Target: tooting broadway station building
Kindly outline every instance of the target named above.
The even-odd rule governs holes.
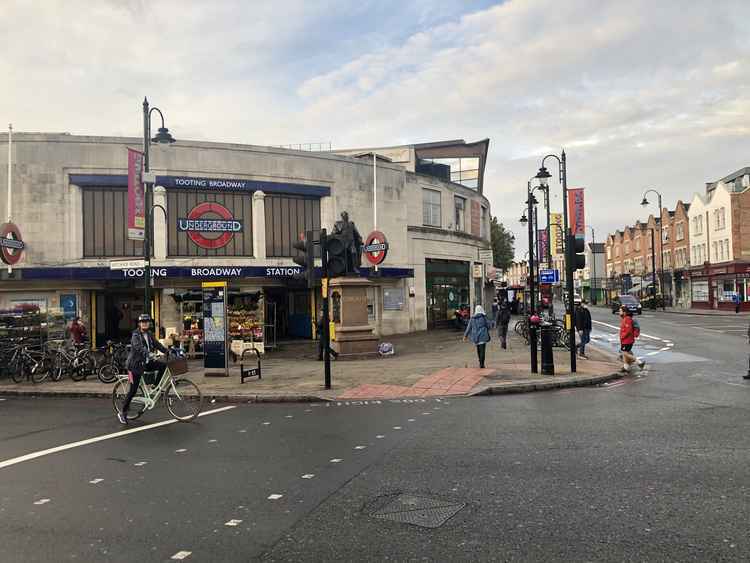
[[[160,329],[199,342],[202,331],[201,281],[228,281],[230,333],[264,340],[268,347],[285,338],[314,338],[314,319],[319,306],[318,291],[308,290],[292,258],[297,253],[292,246],[304,230],[330,229],[345,210],[364,238],[373,228],[373,184],[377,176],[377,229],[386,235],[390,247],[385,261],[375,273],[363,258],[362,274],[371,280],[367,301],[370,322],[378,335],[417,331],[451,321],[455,307],[490,302],[493,288],[487,281],[491,265],[480,261],[479,251],[489,248],[490,206],[482,191],[489,140],[469,143],[460,140],[403,146],[327,152],[299,151],[268,147],[180,140],[169,148],[153,145],[150,151],[151,171],[156,174],[153,203],[164,209],[154,208],[153,288],[151,310]],[[0,270],[0,311],[27,305],[63,310],[67,318],[80,315],[97,343],[128,336],[143,308],[143,267],[112,269],[112,262],[142,259],[142,243],[127,239],[127,148],[142,150],[140,139],[28,133],[15,133],[12,138],[12,221],[18,228],[25,246],[21,259],[10,271]],[[5,195],[8,135],[0,135],[0,194]],[[0,216],[7,217],[6,197],[0,197]]]

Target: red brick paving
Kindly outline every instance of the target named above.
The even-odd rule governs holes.
[[[341,399],[367,399],[434,396],[453,395],[460,395],[467,394],[485,377],[495,373],[494,369],[466,368],[445,368],[420,379],[411,387],[395,385],[363,384],[351,389],[347,390],[336,398]]]

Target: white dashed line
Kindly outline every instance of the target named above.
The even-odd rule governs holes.
[[[358,450],[362,450],[366,448],[366,446],[362,445],[358,445],[353,449]]]
[[[293,415],[286,415],[285,418],[289,419],[293,418]]]
[[[241,433],[246,433],[247,431],[246,429],[242,429],[237,432]]]
[[[137,462],[133,464],[134,466],[139,467],[146,465],[149,462],[143,461],[139,462]]]
[[[175,453],[183,453],[187,451],[187,449],[183,448],[175,450]]]
[[[415,419],[411,418],[407,420],[409,421],[407,422],[415,422]]]
[[[300,477],[303,479],[311,479],[315,477],[315,475],[313,474],[305,474]]]
[[[377,434],[376,439],[382,439],[386,436],[382,435],[378,435]]]
[[[330,460],[330,463],[339,463],[343,461],[343,459],[335,458]]]
[[[175,560],[183,560],[190,556],[192,552],[190,551],[179,551],[173,555],[170,559]]]
[[[422,415],[427,416],[427,415],[431,415],[433,413],[429,412],[423,412]]]
[[[43,505],[51,501],[47,498],[42,498],[44,499],[40,499],[34,502],[35,505]]]
[[[215,443],[219,441],[216,439],[210,439],[209,438],[208,443]]]
[[[270,425],[271,423],[267,421],[266,421],[261,424],[265,425]]]
[[[234,527],[241,523],[242,523],[243,520],[241,519],[232,519],[224,524],[226,525],[224,526]]]
[[[281,494],[272,494],[267,497],[268,500],[277,500],[282,498],[284,496]]]
[[[90,484],[97,484],[103,481],[103,479],[101,478],[96,478],[89,481]]]
[[[403,428],[400,426],[394,426],[393,429],[396,430],[400,430]]]

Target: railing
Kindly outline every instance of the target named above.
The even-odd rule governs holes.
[[[302,143],[283,145],[268,145],[275,148],[313,152],[332,152],[332,144],[329,140],[329,142]]]

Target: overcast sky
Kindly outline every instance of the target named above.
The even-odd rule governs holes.
[[[595,227],[598,241],[612,230],[646,216],[638,204],[644,187],[658,187],[670,208],[679,197],[687,201],[707,183],[750,163],[748,138],[750,107],[750,42],[747,31],[750,11],[749,0],[513,0],[501,3],[479,0],[445,1],[220,1],[1,1],[0,8],[0,114],[19,131],[66,131],[76,134],[140,136],[143,95],[164,110],[168,126],[176,137],[258,144],[330,141],[335,148],[396,144],[462,138],[468,141],[491,138],[485,191],[499,219],[518,234],[517,255],[524,255],[526,236],[518,223],[527,179],[535,173],[542,155],[565,148],[568,154],[570,187],[586,187],[587,222]],[[553,211],[561,206],[560,188],[554,184]]]

